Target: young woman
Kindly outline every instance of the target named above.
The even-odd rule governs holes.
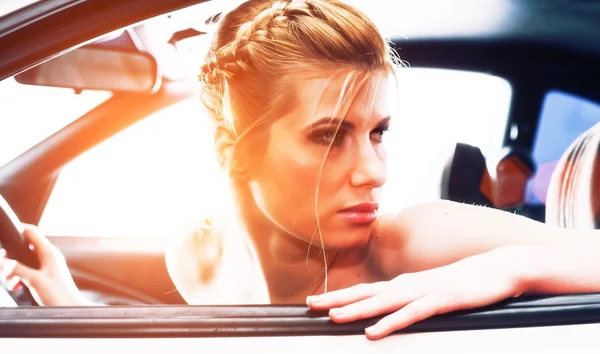
[[[215,145],[219,162],[230,178],[234,209],[225,219],[211,218],[192,248],[183,243],[166,258],[171,259],[170,272],[180,292],[190,303],[204,303],[197,286],[207,291],[217,289],[221,297],[240,290],[237,278],[211,276],[210,265],[207,277],[198,277],[197,265],[225,261],[227,239],[247,240],[251,253],[256,259],[266,293],[251,298],[270,303],[305,303],[316,309],[330,309],[331,319],[340,323],[385,313],[392,313],[365,331],[372,340],[435,314],[481,306],[526,293],[583,292],[600,290],[599,261],[600,241],[593,232],[557,229],[508,213],[480,207],[441,201],[414,205],[387,216],[377,211],[386,176],[385,132],[394,121],[390,90],[394,89],[394,72],[398,62],[375,26],[364,14],[340,1],[312,0],[300,1],[249,0],[221,18],[214,42],[201,71],[202,96],[215,124]],[[35,227],[27,226],[26,235],[41,258],[41,270],[32,270],[8,259],[0,261],[4,278],[20,277],[44,305],[69,305],[86,304],[70,276],[64,258]],[[192,251],[199,263],[176,261]],[[246,265],[234,263],[233,267],[246,272]]]

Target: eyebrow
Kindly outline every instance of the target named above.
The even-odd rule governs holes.
[[[324,117],[313,123],[308,126],[306,130],[313,130],[323,125],[338,125],[342,128],[349,129],[355,128],[354,124],[350,122],[336,118],[328,117]],[[376,126],[380,126],[387,123],[391,120],[391,115],[382,119],[378,122]]]

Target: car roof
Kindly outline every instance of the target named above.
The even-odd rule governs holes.
[[[532,42],[558,46],[568,49],[600,55],[600,2],[587,0],[478,0],[430,1],[401,0],[386,2],[385,6],[366,6],[364,0],[347,0],[346,2],[359,7],[376,22],[385,36],[392,38],[397,42],[416,40],[441,40],[464,41],[474,40],[520,42]]]

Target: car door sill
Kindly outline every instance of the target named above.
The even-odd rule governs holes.
[[[326,312],[317,312],[310,310],[304,305],[198,306],[159,305],[155,306],[42,307],[7,308],[0,310],[0,337],[47,337],[95,338],[102,337],[207,337],[250,336],[348,335],[363,333],[365,327],[377,321],[380,317],[344,324],[336,324],[329,320]],[[537,297],[524,297],[507,300],[491,306],[474,310],[457,312],[433,317],[400,331],[405,333],[489,329],[600,323],[600,293]]]

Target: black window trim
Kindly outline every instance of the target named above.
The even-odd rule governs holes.
[[[51,0],[38,2],[0,18],[0,49],[0,80],[10,77],[76,47],[84,45],[108,33],[154,17],[173,12],[186,7],[201,3],[208,0]]]
[[[187,337],[222,337],[344,335],[363,334],[365,327],[376,322],[382,316],[341,325],[333,323],[327,316],[327,312],[315,312],[302,305],[195,306],[162,305],[156,306],[38,307],[0,308],[0,338],[108,338]],[[527,296],[506,300],[487,307],[435,316],[399,332],[404,333],[473,330],[549,326],[600,323],[600,293],[549,296]]]

